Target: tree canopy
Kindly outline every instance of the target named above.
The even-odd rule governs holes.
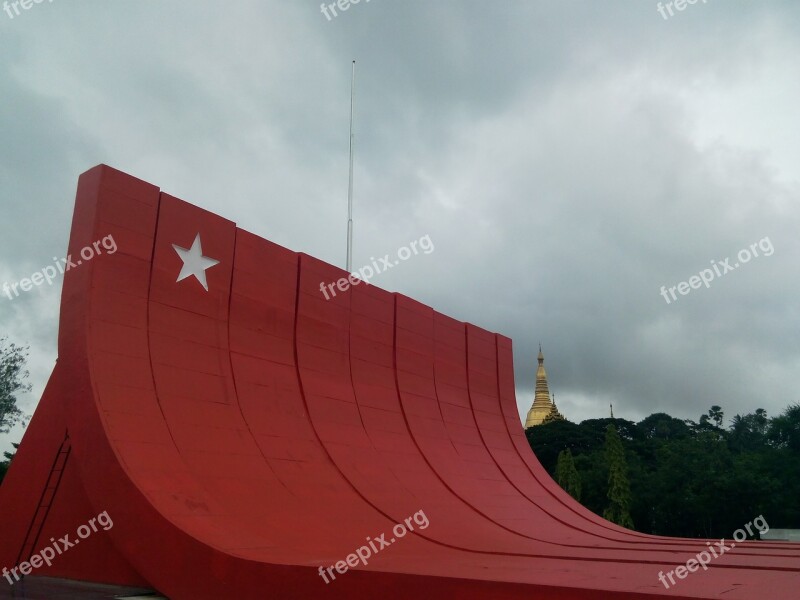
[[[27,349],[8,342],[6,337],[1,337],[0,342],[0,434],[8,433],[13,426],[24,420],[25,414],[17,407],[17,395],[30,390],[30,385],[23,382],[30,374],[25,368],[27,357]]]
[[[556,466],[556,482],[575,499],[580,501],[581,493],[581,483],[580,476],[575,466],[572,454],[569,448],[559,452],[558,460]]]
[[[730,537],[733,531],[762,513],[772,528],[800,528],[800,405],[794,404],[772,419],[761,407],[750,414],[736,415],[726,423],[722,407],[714,405],[696,421],[678,419],[664,413],[655,413],[637,423],[621,419],[590,419],[579,424],[561,421],[530,428],[525,432],[530,444],[543,466],[557,479],[558,454],[569,448],[581,485],[581,503],[598,515],[602,515],[625,496],[624,483],[611,467],[623,457],[629,485],[629,514],[638,531],[660,535],[698,537]],[[618,440],[607,440],[607,427],[613,424]]]
[[[17,407],[18,394],[30,391],[30,385],[23,382],[30,375],[25,368],[27,357],[27,349],[8,342],[6,337],[1,337],[0,342],[0,434],[7,434],[13,426],[26,420],[26,415]],[[4,477],[13,456],[12,452],[3,452],[5,460],[0,461],[0,483]],[[17,444],[13,444],[14,448],[17,449]]]
[[[624,449],[620,438],[614,425],[610,423],[606,429],[606,434],[604,448],[604,456],[608,471],[608,504],[603,512],[604,518],[621,526],[632,529],[634,525],[630,514],[631,494]]]

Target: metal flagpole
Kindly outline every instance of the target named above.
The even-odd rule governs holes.
[[[349,175],[348,200],[347,248],[346,269],[348,273],[352,273],[352,246],[353,224],[353,176],[354,154],[354,111],[355,65],[355,60],[353,60],[352,67],[351,92],[350,134],[350,152]]]

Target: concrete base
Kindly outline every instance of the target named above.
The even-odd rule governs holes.
[[[20,599],[31,600],[106,600],[111,599],[140,600],[167,600],[152,590],[140,588],[133,588],[98,584],[55,578],[30,576],[12,586],[7,584],[4,580],[0,581],[0,600]]]

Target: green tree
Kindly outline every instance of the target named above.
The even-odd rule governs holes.
[[[772,418],[760,407],[750,414],[736,415],[725,429],[723,408],[714,406],[696,422],[672,417],[664,413],[650,415],[638,423],[615,419],[590,419],[580,423],[556,422],[530,428],[526,432],[531,446],[542,464],[555,480],[564,481],[558,467],[560,453],[569,447],[581,484],[580,503],[598,515],[608,515],[615,480],[608,454],[607,427],[613,425],[622,447],[616,454],[624,458],[625,472],[629,485],[629,514],[638,531],[659,535],[714,538],[728,537],[755,515],[763,515],[772,528],[800,529],[800,416],[800,405],[794,404]]]
[[[24,348],[8,343],[6,337],[1,337],[0,342],[0,434],[8,433],[12,427],[18,423],[25,421],[25,414],[17,407],[17,394],[30,391],[30,384],[22,383],[30,374],[25,368],[28,348]]]
[[[721,407],[717,405],[713,405],[709,410],[707,414],[710,419],[715,423],[716,427],[721,428],[723,423],[724,413],[721,408]]]
[[[773,445],[778,448],[788,449],[796,452],[800,450],[800,404],[793,404],[786,409],[781,415],[772,419],[769,424],[767,435]]]
[[[6,460],[0,462],[0,484],[3,480],[10,465],[10,463],[13,458],[15,453],[19,446],[19,444],[12,444],[14,448],[14,452],[3,452],[3,456],[4,456]]]
[[[676,439],[688,438],[690,430],[688,425],[683,421],[670,416],[664,413],[655,413],[640,421],[637,425],[647,439],[652,439],[661,440],[665,442]]]
[[[541,464],[553,477],[559,452],[568,447],[575,447],[580,444],[581,431],[579,425],[566,421],[556,421],[529,428],[525,432],[529,443]]]
[[[17,407],[17,394],[30,391],[30,385],[23,382],[30,375],[25,368],[27,357],[27,349],[8,342],[6,337],[1,337],[0,342],[0,434],[8,433],[14,425],[26,422],[26,415]],[[14,454],[13,452],[3,452],[5,460],[0,461],[0,483],[4,478]],[[18,445],[13,444],[15,451]]]
[[[556,468],[556,482],[571,496],[578,502],[581,498],[581,480],[580,475],[576,468],[571,451],[568,447],[559,453]]]
[[[750,452],[762,450],[767,443],[767,429],[769,424],[769,420],[765,409],[759,407],[755,413],[743,416],[736,414],[732,421],[728,436],[730,449],[740,452]]]
[[[604,447],[605,458],[608,465],[608,491],[607,496],[609,503],[603,513],[604,518],[623,527],[633,529],[634,525],[630,514],[631,496],[624,449],[620,438],[614,425],[610,424],[606,427],[605,449]]]

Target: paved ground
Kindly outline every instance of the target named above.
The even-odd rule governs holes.
[[[53,578],[28,576],[23,580],[11,586],[4,579],[0,579],[0,600],[20,599],[33,600],[103,600],[116,599],[139,600],[167,600],[151,590],[139,588],[129,588],[85,583]]]

